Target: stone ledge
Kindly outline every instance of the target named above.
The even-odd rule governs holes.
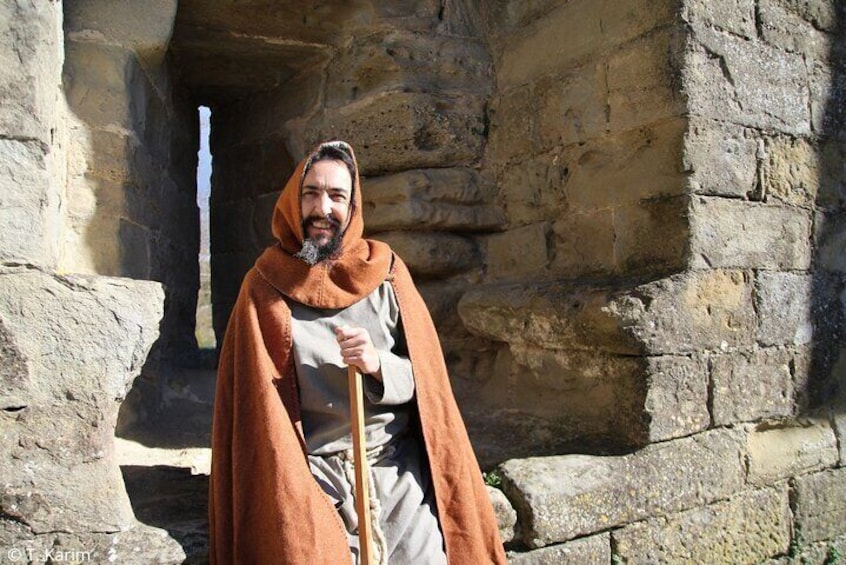
[[[791,521],[787,489],[783,488],[774,490],[768,489],[743,493],[729,500],[660,518],[654,518],[624,527],[611,535],[618,556],[626,563],[725,563],[753,565],[773,556],[784,554],[788,551],[791,538]]]
[[[517,565],[606,565],[612,562],[612,554],[610,542],[610,536],[607,532],[588,537],[581,538],[564,543],[527,552],[508,552],[508,564]]]
[[[458,311],[465,325],[471,332],[486,338],[507,343],[557,349],[580,350],[624,354],[638,354],[642,349],[628,336],[612,313],[607,308],[612,296],[612,289],[589,286],[577,287],[559,283],[527,287],[525,284],[489,285],[474,288],[465,293],[458,305]]]
[[[750,483],[762,486],[797,475],[835,466],[838,462],[837,442],[834,431],[828,421],[816,419],[805,419],[781,424],[761,424],[751,431],[747,437],[748,463],[748,479]]]
[[[501,465],[504,490],[517,509],[519,539],[531,548],[541,547],[644,519],[681,511],[729,497],[743,487],[745,478],[743,433],[735,430],[721,429],[662,444],[654,444],[630,455],[611,457],[575,455],[544,457],[508,461]]]

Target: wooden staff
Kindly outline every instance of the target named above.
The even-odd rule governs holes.
[[[360,565],[373,565],[373,552],[372,529],[370,507],[368,463],[366,457],[366,450],[362,378],[355,366],[349,364],[348,369],[349,392],[351,407],[351,425],[355,474],[355,503],[358,520],[358,524],[360,551]]]

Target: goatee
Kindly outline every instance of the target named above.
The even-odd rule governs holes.
[[[294,255],[296,257],[302,260],[311,266],[313,266],[322,261],[333,257],[340,246],[340,237],[337,236],[322,245],[309,238],[304,241],[301,250]]]
[[[335,230],[334,235],[329,240],[322,244],[312,238],[308,237],[304,240],[301,250],[294,255],[311,266],[313,266],[320,262],[334,257],[338,251],[341,245],[342,235],[339,230],[339,223],[332,217],[326,218]],[[307,234],[307,228],[310,220],[303,223],[303,232]]]

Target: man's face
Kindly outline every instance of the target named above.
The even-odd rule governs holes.
[[[352,190],[352,179],[347,167],[343,162],[335,160],[321,160],[311,166],[303,181],[301,197],[301,207],[304,237],[314,243],[318,250],[331,246],[336,247],[344,230],[349,222],[350,206]]]

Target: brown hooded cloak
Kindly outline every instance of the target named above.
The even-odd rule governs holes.
[[[293,255],[301,249],[303,240],[300,194],[304,171],[314,152],[301,162],[279,197],[273,216],[273,233],[280,243],[266,249],[245,277],[224,338],[219,365],[212,441],[213,451],[209,501],[211,564],[257,563],[312,564],[340,564],[350,562],[347,534],[334,506],[312,476],[307,459],[291,345],[291,314],[285,297],[317,308],[344,308],[367,296],[387,279],[391,281],[398,301],[415,383],[419,422],[434,488],[438,516],[449,564],[466,565],[506,562],[493,510],[451,388],[439,341],[427,309],[402,261],[384,243],[363,239],[360,183],[355,173],[349,224],[344,232],[339,257],[310,266]]]

